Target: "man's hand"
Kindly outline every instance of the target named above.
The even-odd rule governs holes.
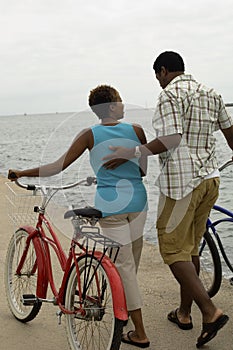
[[[113,151],[115,151],[114,152],[104,157],[103,160],[108,160],[102,165],[107,169],[114,169],[116,168],[127,161],[132,158],[134,158],[135,149],[133,148],[126,148],[118,146],[117,147],[113,146],[109,146],[109,149]]]
[[[112,170],[118,167],[128,161],[127,159],[117,158],[118,159],[113,159],[108,161],[103,164],[104,167],[109,170]]]

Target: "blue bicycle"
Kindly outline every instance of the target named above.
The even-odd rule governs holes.
[[[210,297],[215,296],[219,290],[222,282],[222,263],[220,257],[220,252],[227,266],[232,273],[233,271],[233,262],[231,262],[224,248],[218,232],[219,229],[223,223],[233,223],[233,212],[230,211],[218,205],[214,205],[211,213],[215,216],[220,213],[221,217],[214,220],[208,218],[207,223],[207,228],[200,246],[199,254],[200,258],[200,277]],[[221,166],[219,169],[221,171],[229,166],[233,165],[233,161],[231,160]],[[233,280],[232,277],[230,280],[232,285]]]

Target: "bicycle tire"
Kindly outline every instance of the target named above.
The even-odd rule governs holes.
[[[218,250],[216,244],[211,236],[210,232],[206,231],[204,235],[203,240],[200,246],[199,257],[200,255],[200,278],[206,290],[211,298],[215,296],[218,292],[220,288],[222,280],[222,267],[220,258]]]
[[[34,319],[40,311],[41,306],[42,302],[36,301],[33,305],[27,306],[23,305],[22,298],[23,294],[36,294],[37,274],[35,273],[32,275],[30,272],[35,265],[36,259],[36,254],[34,246],[31,241],[28,252],[23,266],[20,275],[17,275],[15,271],[17,267],[24,250],[25,244],[28,234],[26,230],[22,229],[18,229],[12,236],[8,246],[5,263],[5,285],[6,295],[9,307],[11,311],[15,318],[21,322],[25,323],[30,321]]]
[[[85,350],[119,350],[120,347],[124,321],[115,318],[113,309],[111,288],[107,274],[104,269],[95,258],[88,257],[84,257],[78,260],[82,287],[82,296],[85,295],[82,302],[83,310],[85,310],[86,316],[66,314],[66,329],[69,345],[71,350],[76,350],[80,349]],[[80,300],[78,296],[76,267],[73,265],[67,284],[65,294],[65,307],[72,311],[80,305]],[[94,277],[90,283],[87,290],[84,294],[83,288],[85,275],[90,268],[94,273]],[[91,278],[89,275],[89,282]]]

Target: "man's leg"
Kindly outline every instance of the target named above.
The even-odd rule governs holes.
[[[215,178],[203,181],[192,193],[191,197],[177,201],[167,198],[162,213],[157,222],[160,249],[164,262],[168,264],[174,276],[180,285],[181,293],[181,300],[180,307],[176,315],[181,323],[190,323],[190,316],[192,301],[195,301],[202,313],[203,325],[202,333],[198,339],[197,347],[202,346],[216,336],[218,330],[224,326],[228,320],[228,316],[223,314],[221,309],[217,308],[213,303],[205,289],[199,277],[199,265],[198,250],[200,240],[205,230],[206,222],[209,212],[217,198],[219,181]],[[171,317],[171,321],[177,323],[180,328],[185,329],[191,328],[182,328],[180,324]],[[179,218],[181,213],[183,213],[183,218]],[[190,199],[189,203],[186,199]]]
[[[180,304],[178,312],[178,317],[181,323],[190,323],[190,319],[191,309],[193,301],[193,299],[189,293],[187,293],[187,291],[181,284],[180,287]],[[199,256],[193,256],[192,258],[192,262],[195,268],[197,274],[199,277],[200,267],[200,263]]]
[[[199,277],[200,269],[200,259],[198,254],[199,252],[199,243],[201,240],[206,229],[206,222],[210,211],[216,201],[218,196],[219,180],[218,178],[214,178],[203,182],[199,187],[200,188],[199,192],[204,194],[200,202],[196,199],[198,199],[196,192],[195,194],[196,190],[193,194],[193,198],[198,205],[196,205],[196,209],[194,215],[193,222],[193,226],[195,241],[194,249],[191,253],[192,257],[192,262],[195,268],[197,274]],[[188,311],[191,312],[192,301],[193,301],[190,295],[191,294],[187,295],[187,291],[181,286],[181,296],[180,313],[188,316]]]
[[[165,263],[171,267],[177,260],[176,256],[179,254],[178,260],[187,261],[191,260],[190,252],[193,248],[193,244],[194,240],[188,238],[188,231],[192,231],[194,227],[193,223],[194,217],[194,210],[189,209],[192,198],[192,194],[191,194],[181,200],[177,201],[162,195],[160,196],[158,212],[160,214],[157,221],[158,234],[160,251]],[[193,300],[182,284],[180,284],[180,305],[176,312],[172,311],[172,314],[182,323],[190,324],[190,318],[191,308]],[[188,240],[188,246],[183,249],[183,244],[186,240],[186,236]]]
[[[215,321],[222,313],[221,309],[216,308],[202,284],[197,273],[195,266],[192,262],[176,262],[169,266],[174,276],[180,285],[181,291],[181,307],[179,311],[181,317],[180,321],[185,322],[190,322],[189,316],[191,309],[190,309],[193,299],[200,309],[202,313],[203,317],[203,322],[207,323]]]

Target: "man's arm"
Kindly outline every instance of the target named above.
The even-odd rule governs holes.
[[[230,148],[233,150],[233,126],[230,127],[226,129],[221,129],[222,132]]]
[[[179,146],[182,136],[181,134],[174,134],[172,135],[164,136],[157,138],[146,144],[142,146],[140,146],[140,150],[143,154],[147,156],[159,154],[167,151],[173,148],[177,148]]]
[[[142,145],[147,143],[146,135],[145,134],[143,129],[140,125],[134,124],[133,123],[133,127]],[[140,172],[142,177],[146,176],[147,172],[147,157],[142,155],[139,159]]]
[[[178,147],[180,143],[182,136],[181,134],[172,134],[174,135],[170,135],[157,138],[146,144],[139,146],[140,151],[143,157],[144,156],[145,157],[162,153],[167,151],[170,149]],[[134,156],[135,152],[135,148],[114,147],[110,147],[110,149],[114,151],[114,152],[109,155],[108,155],[102,159],[107,160],[105,164],[104,162],[104,167],[108,169],[113,169],[118,166],[117,165],[115,161],[115,159],[120,158],[126,159],[128,160],[135,157]]]

